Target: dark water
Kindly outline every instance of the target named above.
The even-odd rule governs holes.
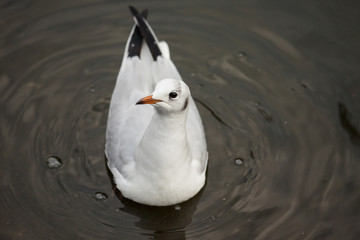
[[[119,200],[113,192],[104,157],[104,139],[109,102],[121,60],[124,46],[133,21],[127,8],[128,2],[112,1],[20,1],[2,0],[0,7],[0,239],[354,239],[360,236],[360,37],[360,4],[356,1],[302,1],[295,4],[285,0],[263,1],[138,1],[130,3],[140,8],[150,8],[149,20],[158,36],[169,43],[173,59],[196,100],[205,125],[210,158],[206,188],[193,199],[185,203],[165,208],[147,207],[125,199]]]

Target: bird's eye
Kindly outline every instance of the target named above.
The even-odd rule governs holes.
[[[170,99],[171,97],[172,99],[177,97],[179,95],[175,92],[171,92],[169,95]]]

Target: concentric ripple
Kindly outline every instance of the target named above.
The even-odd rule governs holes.
[[[7,239],[227,239],[354,239],[358,236],[360,167],[359,134],[360,130],[359,79],[360,37],[353,27],[357,21],[356,6],[344,5],[308,6],[304,3],[291,4],[281,0],[273,5],[265,1],[208,1],[206,5],[199,1],[179,1],[165,4],[161,1],[138,3],[137,8],[150,7],[149,20],[158,36],[169,43],[173,60],[191,89],[204,123],[210,157],[206,185],[202,191],[187,202],[167,207],[152,207],[141,205],[124,198],[114,190],[104,155],[104,142],[108,108],[126,39],[133,23],[126,4],[115,1],[3,1],[0,5],[0,124],[0,210],[1,214],[0,239]]]

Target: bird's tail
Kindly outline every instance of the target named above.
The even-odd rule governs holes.
[[[156,61],[158,56],[162,56],[161,50],[160,49],[158,45],[158,41],[155,34],[154,33],[147,21],[146,22],[147,10],[145,16],[143,13],[139,14],[138,10],[132,6],[129,6],[131,12],[133,16],[135,22],[137,26],[134,31],[133,37],[136,38],[134,42],[136,46],[140,46],[140,50],[135,51],[138,57],[140,53],[142,38],[144,38],[149,48],[154,61]],[[130,43],[129,45],[129,57],[130,55],[130,49],[132,45]],[[139,35],[143,36],[139,39]],[[139,43],[140,40],[140,45]]]

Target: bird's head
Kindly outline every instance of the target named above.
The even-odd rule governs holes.
[[[160,112],[169,112],[173,113],[182,112],[188,109],[190,95],[190,91],[188,87],[182,80],[178,80],[169,78],[167,78],[160,81],[156,84],[154,92],[150,95],[139,100],[136,104],[151,104]]]

